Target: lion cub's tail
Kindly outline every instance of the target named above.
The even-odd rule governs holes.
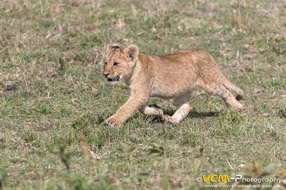
[[[226,87],[227,88],[230,90],[232,90],[238,94],[236,97],[237,100],[242,100],[245,95],[245,94],[242,89],[241,89],[234,84],[232,83],[227,79],[226,80],[224,83],[224,84]]]

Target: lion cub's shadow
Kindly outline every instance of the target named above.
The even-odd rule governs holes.
[[[188,118],[199,118],[212,117],[218,117],[220,112],[211,111],[205,112],[206,111],[200,112],[199,112],[195,110],[191,110],[188,115],[187,115],[185,119]],[[145,118],[151,123],[167,123],[161,118],[163,117],[157,116],[147,116],[146,114]],[[168,109],[163,109],[165,115],[166,114],[172,116],[175,112],[177,110],[170,109],[166,108]]]

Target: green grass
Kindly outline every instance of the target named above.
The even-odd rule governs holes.
[[[178,189],[206,189],[205,184],[195,182],[196,178],[205,175],[220,174],[234,176],[238,174],[255,177],[261,176],[265,171],[270,176],[286,178],[286,104],[286,40],[285,36],[286,26],[285,1],[255,1],[199,0],[191,2],[185,0],[159,1],[120,1],[66,0],[60,1],[10,0],[0,2],[0,189]],[[228,111],[222,100],[196,89],[191,99],[192,110],[188,117],[176,125],[165,124],[157,118],[149,117],[137,113],[125,123],[122,128],[111,128],[104,124],[104,120],[114,113],[128,99],[129,91],[123,82],[116,86],[108,86],[102,74],[106,46],[111,42],[118,42],[125,46],[135,43],[142,52],[153,54],[171,53],[179,49],[205,49],[214,56],[226,76],[243,89],[247,95],[242,102],[246,108],[242,113]],[[175,112],[172,102],[154,98],[149,102],[156,103],[169,113]],[[285,189],[285,182],[280,184],[280,189]]]

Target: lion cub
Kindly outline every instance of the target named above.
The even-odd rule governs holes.
[[[244,94],[242,90],[228,80],[223,74],[216,63],[213,57],[205,51],[199,50],[181,50],[175,53],[161,56],[151,55],[140,53],[137,45],[131,45],[125,49],[115,44],[108,46],[107,53],[107,62],[104,71],[104,75],[109,83],[114,84],[123,79],[130,88],[131,94],[127,102],[122,106],[118,110],[115,114],[108,118],[105,122],[113,126],[120,126],[138,110],[142,113],[148,115],[154,115],[162,117],[166,121],[172,123],[178,123],[187,116],[191,108],[189,102],[190,94],[193,87],[198,86],[210,93],[218,95],[224,100],[228,107],[240,110],[244,107],[235,98],[230,91],[231,89],[238,94],[237,99],[241,99]],[[172,116],[164,115],[162,110],[148,105],[148,101],[149,97],[157,97],[165,99],[174,99],[174,102],[177,107],[176,111]]]

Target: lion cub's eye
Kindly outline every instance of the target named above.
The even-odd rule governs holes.
[[[113,66],[116,66],[120,63],[116,62],[115,62],[114,61]]]

